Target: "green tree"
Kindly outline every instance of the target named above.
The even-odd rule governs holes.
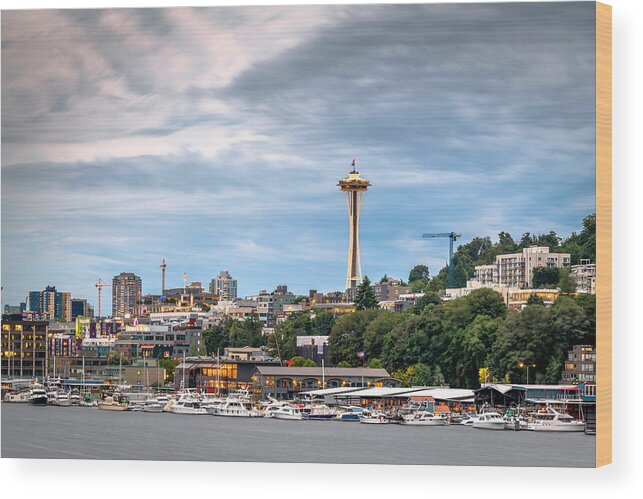
[[[357,367],[361,365],[362,361],[357,357],[357,353],[364,350],[364,336],[367,326],[383,311],[370,309],[344,315],[338,318],[331,331],[328,342],[331,365],[336,366],[342,361],[353,367]]]
[[[536,294],[531,294],[527,300],[527,305],[544,305],[544,302],[542,298]]]
[[[378,307],[378,303],[373,290],[368,276],[365,276],[362,283],[358,287],[355,302],[356,309],[359,310],[373,309]]]
[[[307,359],[301,356],[295,356],[290,359],[289,366],[292,367],[302,367],[304,366]]]
[[[428,282],[430,278],[429,270],[427,266],[421,264],[413,267],[409,273],[408,282],[411,283],[418,281]]]
[[[378,369],[383,368],[383,365],[379,358],[372,358],[368,361],[367,366],[369,368]]]
[[[576,290],[576,284],[574,280],[571,276],[570,268],[561,268],[559,273],[559,277],[558,286],[560,289],[561,293],[574,293]]]
[[[159,366],[165,370],[166,376],[167,381],[174,381],[174,374],[176,367],[179,363],[179,360],[168,358],[159,358]]]
[[[560,273],[561,269],[554,267],[537,267],[533,269],[532,288],[551,288],[558,287],[561,278]]]
[[[427,305],[432,304],[436,305],[441,303],[441,301],[439,293],[432,291],[426,291],[424,296],[418,298],[415,303],[412,312],[416,314],[420,314],[424,309]]]

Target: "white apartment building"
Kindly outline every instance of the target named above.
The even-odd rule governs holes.
[[[532,288],[533,268],[540,267],[556,267],[560,268],[569,266],[571,261],[570,253],[549,253],[549,247],[532,246],[524,249],[520,253],[497,255],[495,263],[490,265],[475,266],[475,276],[473,280],[487,287],[500,286],[519,288]]]
[[[571,277],[576,281],[576,291],[580,293],[592,294],[596,294],[596,264],[590,264],[588,260],[581,260],[581,264],[571,266]]]
[[[227,270],[221,271],[217,277],[211,280],[209,289],[210,293],[218,295],[220,300],[229,301],[234,301],[237,297],[237,280],[233,278]]]

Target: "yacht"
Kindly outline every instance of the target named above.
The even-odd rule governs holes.
[[[71,403],[71,405],[75,406],[79,406],[81,401],[81,397],[79,392],[77,389],[73,389],[70,393],[69,395],[69,399]]]
[[[387,418],[385,413],[378,411],[364,410],[359,416],[360,423],[365,424],[389,424],[389,419]]]
[[[29,403],[33,405],[40,405],[42,406],[47,405],[48,401],[47,393],[45,389],[42,384],[35,383],[32,387],[30,393],[29,399]]]
[[[335,415],[335,419],[339,421],[351,421],[355,422],[359,421],[359,417],[362,413],[364,409],[358,406],[349,406],[343,408]]]
[[[472,414],[468,412],[463,412],[461,415],[461,420],[459,424],[465,426],[472,426],[474,422],[479,418],[476,414]]]
[[[7,393],[3,399],[4,402],[15,403],[28,403],[30,399],[30,392],[27,390],[23,390],[25,391]]]
[[[127,401],[122,400],[118,397],[107,396],[101,401],[98,404],[99,409],[103,410],[120,411],[125,411],[129,405]]]
[[[313,420],[331,420],[336,416],[336,411],[329,408],[326,404],[320,403],[311,403],[304,406],[301,410],[302,415],[304,419]]]
[[[259,410],[254,409],[247,390],[241,390],[230,395],[220,403],[212,405],[209,410],[210,414],[218,416],[249,417],[260,417],[263,415]]]
[[[142,406],[142,408],[143,412],[149,412],[158,413],[163,412],[163,410],[165,406],[165,404],[155,399],[145,402]]]
[[[273,410],[272,414],[275,419],[292,420],[302,420],[303,418],[300,408],[289,404],[287,404]]]
[[[447,425],[447,419],[443,417],[435,415],[435,414],[428,411],[417,411],[412,413],[403,415],[400,423],[406,425],[429,426],[443,426]]]
[[[568,414],[560,412],[548,405],[543,412],[530,413],[527,425],[527,429],[534,431],[550,431],[573,432],[583,432],[585,429],[585,424],[583,421],[574,419]]]
[[[505,429],[513,430],[515,431],[528,429],[527,425],[527,421],[519,411],[509,409],[505,414],[503,418],[505,421]]]
[[[261,409],[264,418],[270,418],[274,417],[274,413],[281,408],[290,404],[286,401],[280,401],[272,397],[268,396],[268,402],[263,403]]]
[[[478,415],[476,419],[473,420],[472,426],[476,428],[494,430],[505,430],[505,420],[499,413],[488,410]]]
[[[208,414],[205,408],[202,407],[199,398],[190,393],[184,393],[172,405],[171,412],[175,414],[202,415]]]
[[[55,405],[63,407],[68,407],[72,405],[71,403],[70,396],[64,391],[62,390],[57,392],[56,397],[54,404]]]

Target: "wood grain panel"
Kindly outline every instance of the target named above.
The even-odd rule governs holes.
[[[612,462],[612,264],[612,77],[612,25],[611,6],[596,2],[596,198],[597,220],[597,348],[597,423],[596,446],[596,466],[601,466]]]

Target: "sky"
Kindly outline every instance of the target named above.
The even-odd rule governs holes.
[[[348,173],[353,157],[361,174],[373,184],[362,200],[360,239],[363,274],[378,280],[383,274],[405,279],[413,265],[424,263],[434,275],[446,263],[448,239],[422,240],[422,232],[462,232],[462,242],[508,230],[517,240],[523,232],[568,234],[580,230],[582,217],[595,211],[595,87],[594,2],[565,3],[384,5],[8,11],[2,12],[2,106],[1,231],[3,304],[23,301],[28,291],[51,285],[95,303],[97,278],[109,282],[118,272],[134,272],[142,277],[144,293],[159,293],[161,258],[167,261],[167,287],[182,287],[183,275],[206,286],[220,270],[229,269],[243,296],[284,283],[295,293],[344,289],[348,243],[346,199],[335,184]],[[110,312],[111,292],[103,293],[103,309]]]

